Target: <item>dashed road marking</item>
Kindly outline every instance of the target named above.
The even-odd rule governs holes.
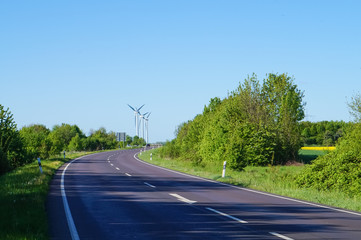
[[[198,202],[196,201],[190,200],[177,194],[173,193],[170,193],[168,194],[174,197],[178,199],[177,200],[191,204]]]
[[[131,174],[127,173],[125,173],[125,175],[129,176],[133,176]]]
[[[206,208],[206,209],[218,214],[219,214],[226,217],[241,223],[248,223],[248,222],[232,216],[222,212],[216,210],[212,208]]]
[[[152,188],[157,188],[155,186],[150,184],[146,182],[144,182],[144,184]]]
[[[279,234],[275,232],[269,232],[270,234],[285,240],[293,240],[293,239],[283,235]]]
[[[116,170],[120,170],[117,166],[116,169]]]

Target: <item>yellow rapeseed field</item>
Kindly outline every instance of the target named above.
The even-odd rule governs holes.
[[[312,150],[327,151],[332,151],[336,149],[335,147],[303,147],[300,149],[305,150]]]

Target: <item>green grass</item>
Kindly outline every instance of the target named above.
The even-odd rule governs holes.
[[[222,164],[209,166],[209,165],[197,166],[188,161],[164,159],[160,158],[156,149],[144,153],[139,157],[143,160],[151,163],[182,172],[201,177],[240,186],[276,194],[289,197],[322,204],[361,212],[361,197],[352,197],[337,191],[319,191],[312,189],[299,188],[295,183],[295,179],[305,166],[304,165],[294,166],[280,166],[258,167],[247,167],[241,172],[226,168],[226,177],[222,179]],[[316,156],[318,154],[325,154],[322,150],[321,153],[317,152],[311,153],[302,153],[306,155]],[[152,161],[150,161],[149,153],[152,153]]]
[[[328,153],[326,152],[328,151],[316,150],[301,150],[303,149],[299,150],[299,156],[302,162],[306,164],[312,163],[311,162],[311,161],[316,159],[318,156],[322,156]]]
[[[43,174],[40,173],[37,161],[19,168],[0,177],[0,239],[48,239],[48,229],[45,205],[51,179],[56,170],[67,161],[88,153],[75,153],[68,155],[66,159],[61,158],[41,161],[43,170]]]

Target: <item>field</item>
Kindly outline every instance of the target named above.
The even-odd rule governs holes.
[[[361,198],[359,197],[352,198],[343,193],[335,191],[319,191],[312,189],[298,188],[294,181],[297,176],[297,174],[301,172],[305,165],[285,166],[251,167],[246,167],[244,171],[241,172],[227,169],[225,178],[222,178],[222,163],[218,166],[198,166],[187,161],[164,159],[160,158],[156,149],[154,150],[148,151],[139,156],[141,159],[150,163],[193,175],[222,182],[253,189],[290,197],[317,203],[361,212]],[[323,151],[313,152],[305,152],[306,150],[301,151],[301,153],[304,157],[311,159],[316,157],[320,154],[327,154]],[[152,160],[150,160],[150,153],[152,153]]]
[[[328,153],[328,151],[326,150],[320,150],[317,148],[316,150],[315,148],[307,149],[302,148],[299,152],[300,161],[305,164],[307,164],[311,163],[311,161],[315,159],[319,156],[322,156]]]

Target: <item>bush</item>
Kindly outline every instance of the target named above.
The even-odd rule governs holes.
[[[330,190],[332,189],[339,190],[352,196],[358,195],[361,196],[361,125],[359,122],[352,131],[343,138],[336,147],[336,150],[324,156],[320,157],[313,161],[311,165],[307,166],[303,172],[298,177],[296,181],[299,187],[314,188],[320,190]]]

